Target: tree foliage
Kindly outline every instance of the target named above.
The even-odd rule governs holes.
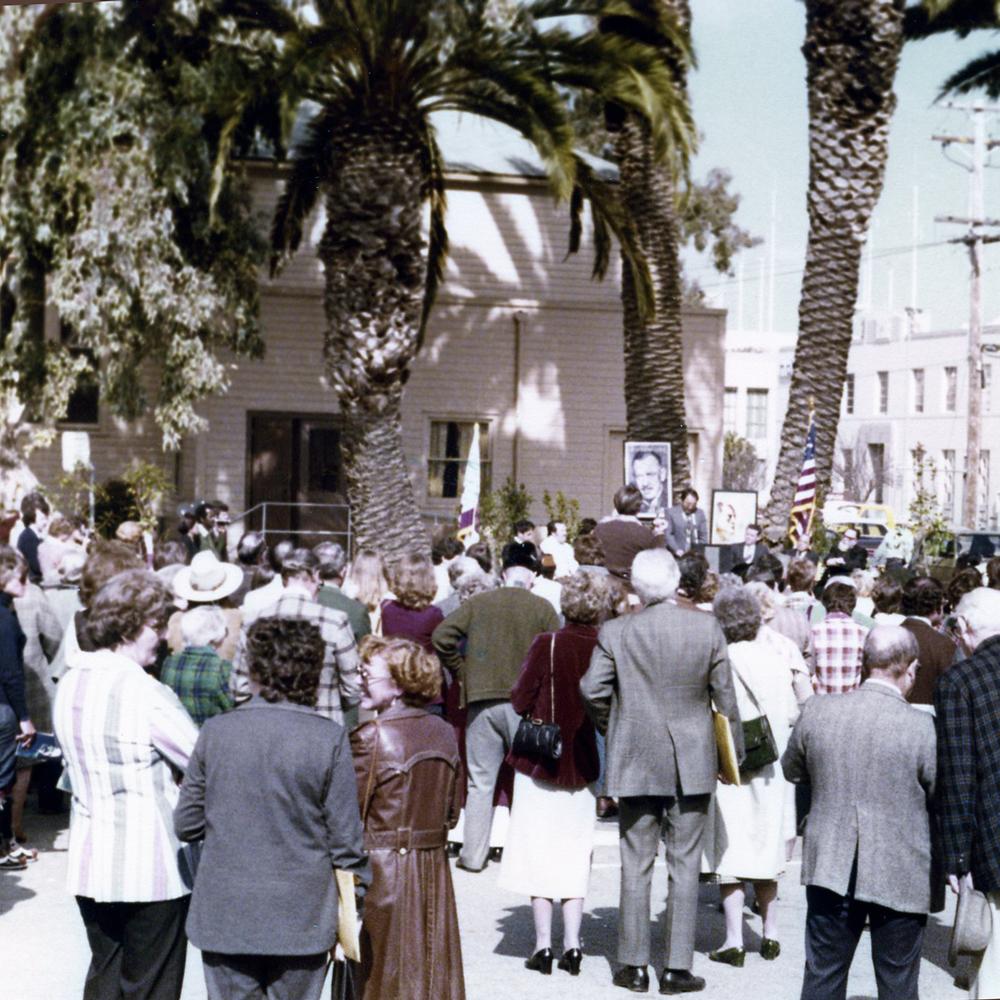
[[[731,431],[725,433],[723,451],[723,488],[727,490],[758,490],[761,485],[761,461],[752,442]]]
[[[712,168],[702,181],[690,178],[684,186],[678,188],[677,203],[681,243],[699,253],[707,253],[717,273],[731,276],[734,258],[739,251],[760,245],[763,240],[735,222],[742,196],[731,189],[732,173],[722,168]],[[607,129],[603,104],[594,94],[584,92],[574,95],[571,107],[573,124],[581,146],[593,154],[614,162],[616,157],[612,136]],[[698,281],[682,274],[684,302],[691,305],[702,305],[706,299]]]
[[[208,195],[217,134],[208,106],[213,66],[179,61],[176,49],[144,34],[150,26],[129,21],[134,12],[125,6],[85,4],[51,8],[4,8],[0,17],[0,275],[13,308],[3,332],[0,378],[7,435],[7,463],[50,438],[79,375],[87,371],[99,379],[102,399],[116,414],[132,419],[151,407],[167,448],[206,426],[194,407],[200,398],[227,388],[229,371],[218,350],[254,355],[263,350],[258,331],[258,267],[264,248],[252,219],[247,186],[241,177],[226,176],[214,221],[210,217]],[[47,302],[62,322],[63,337],[45,341],[41,311]],[[177,5],[172,24],[197,33],[194,9]],[[149,362],[155,364],[159,384],[149,399]]]

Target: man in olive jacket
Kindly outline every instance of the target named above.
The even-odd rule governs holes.
[[[640,993],[648,990],[647,966],[650,956],[650,882],[659,840],[663,835],[671,888],[667,901],[665,969],[660,979],[660,993],[692,992],[704,988],[704,980],[691,974],[696,924],[702,834],[719,767],[711,704],[731,721],[738,757],[742,758],[742,735],[725,639],[714,616],[671,603],[680,579],[676,559],[664,549],[640,551],[631,567],[631,582],[645,609],[605,623],[580,688],[589,713],[607,739],[607,794],[619,798],[619,833],[622,864],[618,956],[623,966],[614,976],[614,984]]]
[[[803,1000],[832,1000],[845,996],[850,965],[867,917],[870,923],[872,954],[880,996],[917,997],[921,946],[931,899],[931,852],[929,802],[934,793],[936,773],[934,722],[929,714],[909,705],[905,699],[916,678],[918,646],[911,632],[898,626],[875,626],[865,640],[861,687],[845,694],[812,698],[805,704],[781,761],[787,780],[811,784],[812,800],[805,833],[801,879],[806,888],[807,903]]]
[[[464,840],[457,866],[470,871],[481,871],[487,864],[494,788],[500,766],[513,741],[519,720],[510,703],[510,692],[518,678],[526,653],[536,635],[560,628],[559,618],[549,602],[529,592],[534,573],[523,565],[506,567],[501,588],[472,597],[444,620],[433,632],[432,642],[442,662],[461,682],[463,703],[468,706],[466,737],[468,791],[465,809]],[[459,650],[464,639],[464,656]]]

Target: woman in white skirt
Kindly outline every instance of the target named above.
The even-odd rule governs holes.
[[[719,784],[715,797],[714,844],[706,844],[706,850],[714,856],[713,869],[719,879],[727,933],[722,947],[709,953],[709,959],[742,968],[745,958],[743,932],[744,882],[753,882],[763,922],[761,956],[768,961],[778,957],[776,900],[777,880],[784,868],[786,839],[794,835],[794,815],[778,760],[758,770],[742,773],[740,786]],[[718,593],[712,608],[726,637],[740,716],[744,722],[766,714],[776,743],[779,759],[786,746],[797,710],[792,671],[787,659],[776,655],[773,646],[761,632],[761,609],[751,593],[742,588],[729,588]]]
[[[534,954],[525,962],[527,968],[548,975],[552,970],[551,926],[554,900],[562,902],[564,953],[557,967],[578,976],[582,959],[580,932],[584,900],[588,886],[595,825],[595,796],[589,785],[598,778],[599,768],[594,729],[586,715],[579,691],[579,681],[588,668],[597,637],[597,624],[605,617],[609,602],[608,588],[601,578],[579,571],[562,581],[561,608],[567,624],[558,632],[541,634],[533,641],[510,699],[516,712],[559,725],[563,742],[562,756],[555,762],[511,754],[508,759],[515,770],[514,796],[499,881],[500,887],[531,896],[536,938]]]

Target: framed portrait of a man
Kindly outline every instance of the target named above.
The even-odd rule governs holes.
[[[756,491],[738,491],[714,490],[712,496],[711,524],[710,543],[714,545],[731,545],[744,540],[746,528],[756,522],[758,498]]]
[[[666,511],[672,503],[671,462],[671,447],[669,442],[641,442],[629,441],[625,443],[624,460],[624,482],[637,487],[642,495],[642,505],[638,517],[651,519]]]

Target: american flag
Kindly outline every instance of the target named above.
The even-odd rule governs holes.
[[[803,458],[803,463],[792,506],[789,533],[793,541],[798,537],[810,530],[815,509],[816,493],[815,452],[815,425],[813,412],[811,410]]]

